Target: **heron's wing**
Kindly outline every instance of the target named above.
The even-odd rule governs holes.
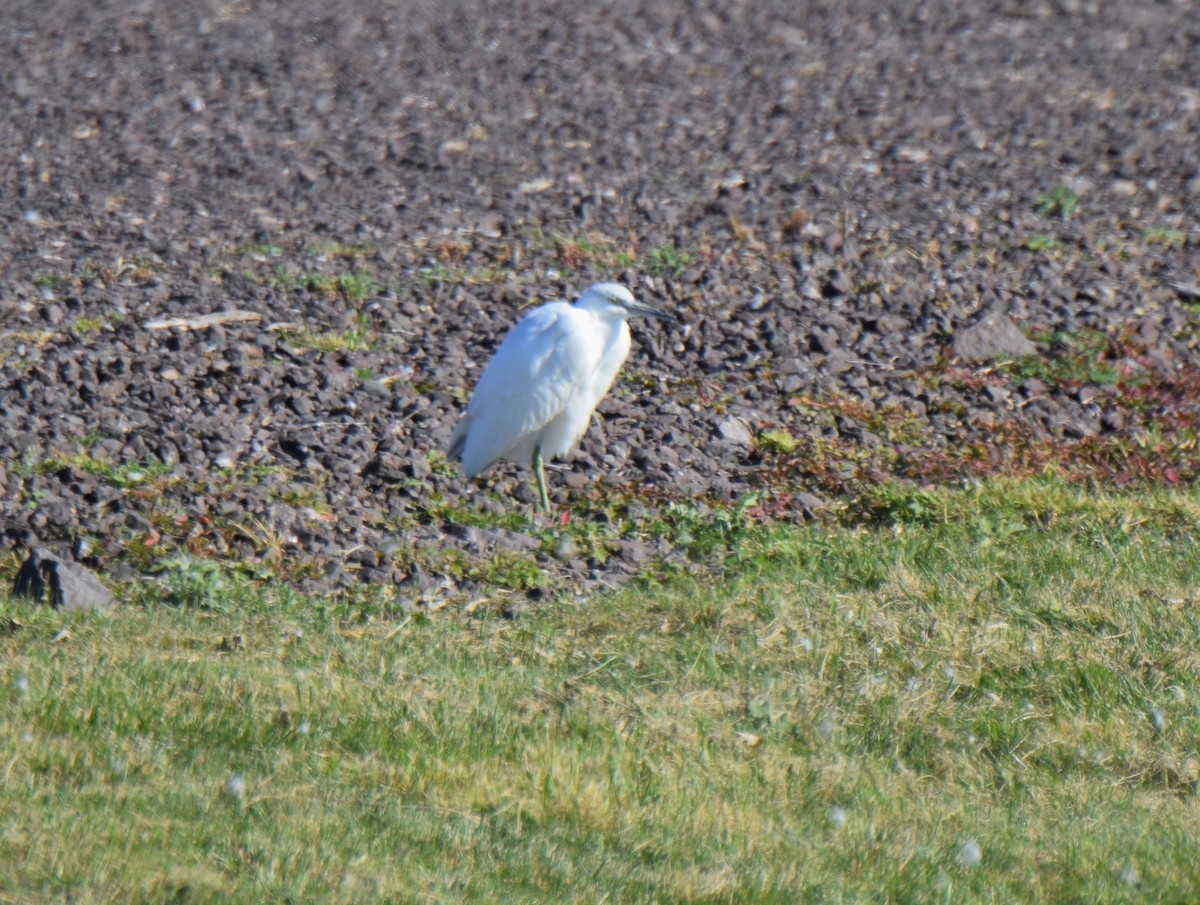
[[[582,322],[584,315],[567,303],[551,303],[534,310],[519,322],[503,340],[477,384],[460,428],[466,432],[453,438],[461,448],[464,472],[475,475],[510,453],[561,413],[572,396],[589,387],[598,361],[599,349]]]

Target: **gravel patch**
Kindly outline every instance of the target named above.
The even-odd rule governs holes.
[[[552,502],[596,517],[619,498],[621,518],[648,519],[667,501],[714,507],[769,487],[763,517],[810,518],[828,510],[853,481],[813,469],[780,476],[762,438],[832,443],[859,456],[854,481],[887,477],[912,449],[973,449],[1003,467],[1014,435],[1066,444],[1132,436],[1131,414],[1112,394],[1122,378],[1171,381],[1195,366],[1200,170],[1200,60],[1185,1],[1114,6],[1083,2],[650,4],[524,5],[518,16],[471,0],[401,9],[354,2],[277,10],[210,3],[71,3],[11,3],[0,45],[4,117],[0,249],[0,521],[8,536],[64,546],[86,541],[92,566],[127,575],[159,550],[256,560],[307,587],[394,585],[408,598],[487,587],[470,564],[497,556],[534,562],[545,574],[580,583],[613,583],[673,550],[651,534],[621,536],[603,553],[542,541],[526,515],[534,501],[524,470],[504,466],[472,484],[437,457],[486,358],[526,306],[612,278],[680,316],[681,329],[635,329],[634,354],[579,451],[551,472]]]

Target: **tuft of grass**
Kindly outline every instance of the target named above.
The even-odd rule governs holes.
[[[677,277],[692,264],[696,256],[691,252],[679,248],[673,245],[661,245],[651,249],[644,263],[644,269],[653,276]]]
[[[24,459],[9,466],[13,473],[22,476],[34,474],[51,474],[69,468],[74,468],[116,488],[125,489],[147,487],[161,490],[175,481],[173,466],[154,459],[147,460],[143,462],[121,463],[95,458],[86,449],[76,453],[58,453],[42,460]],[[87,438],[82,438],[82,445],[87,446]]]
[[[140,590],[144,600],[180,607],[197,607],[209,610],[227,609],[236,605],[238,597],[233,584],[235,578],[230,569],[217,562],[181,554],[165,560],[157,565],[157,586],[149,586]]]
[[[1049,192],[1039,196],[1036,203],[1035,209],[1040,216],[1050,218],[1069,219],[1079,202],[1078,194],[1066,186],[1060,184]]]
[[[340,296],[349,301],[360,301],[378,293],[380,288],[378,284],[364,267],[354,271],[335,273],[309,273],[295,271],[279,267],[265,279],[274,288],[293,291],[301,290],[331,297]],[[254,275],[247,275],[253,279]]]
[[[1121,377],[1109,354],[1112,344],[1107,334],[1098,330],[1081,330],[1069,332],[1058,332],[1037,338],[1052,345],[1050,356],[1034,354],[998,363],[997,370],[1019,381],[1034,377],[1053,385],[1088,383],[1103,386],[1114,385]]]
[[[20,330],[11,332],[4,336],[5,345],[17,346],[22,345],[30,345],[36,347],[42,347],[55,337],[54,331],[48,330]]]
[[[305,253],[310,256],[326,259],[335,258],[351,261],[364,258],[374,250],[371,245],[362,243],[345,243],[333,242],[321,245],[315,244],[306,247]]]
[[[439,262],[430,266],[419,268],[416,274],[421,281],[427,283],[459,283],[464,281],[466,277],[466,271],[460,267],[452,268],[443,263]]]
[[[620,246],[613,240],[597,232],[581,230],[570,235],[535,225],[524,225],[519,229],[525,244],[531,251],[548,251],[553,254],[559,266],[568,273],[589,266],[608,271],[621,270],[635,265],[636,256]]]
[[[337,294],[351,301],[359,301],[376,294],[379,290],[379,286],[364,268],[356,271],[338,274],[335,281]]]
[[[1196,872],[1200,659],[1194,655],[1200,549],[1190,541],[1200,508],[1195,490],[1101,494],[1044,478],[934,491],[882,484],[862,500],[871,526],[738,527],[719,573],[679,574],[584,600],[556,599],[507,619],[487,600],[467,611],[391,613],[382,595],[346,606],[184,560],[129,594],[116,614],[68,614],[7,601],[0,640],[0,745],[5,862],[0,897],[13,901],[554,901],[558,902],[1029,901],[1194,901],[1200,893]]]
[[[375,349],[381,340],[379,332],[372,327],[367,315],[360,315],[352,326],[339,331],[326,331],[316,332],[307,328],[289,331],[288,334],[291,342],[298,347],[309,348],[327,352],[350,351],[370,351]]]
[[[511,276],[512,271],[503,267],[490,265],[486,266],[467,268],[457,265],[452,266],[439,261],[430,265],[416,269],[415,276],[419,282],[430,285],[447,284],[492,285],[503,282]]]
[[[626,248],[601,233],[583,230],[570,234],[563,233],[537,225],[525,225],[518,228],[525,248],[531,253],[550,253],[557,268],[566,273],[587,269],[609,273],[636,267],[655,277],[677,277],[702,256],[701,252],[680,248],[673,244],[658,245],[642,255],[635,249]]]
[[[837,423],[837,419],[850,419],[874,434],[889,441],[916,444],[926,440],[927,423],[897,403],[877,404],[860,400],[845,394],[823,394],[819,397],[805,395],[791,399],[790,404],[813,421],[833,425]],[[786,452],[777,448],[775,452]]]
[[[156,263],[149,258],[137,256],[127,259],[120,257],[113,261],[83,260],[77,268],[77,278],[86,283],[101,281],[109,285],[119,283],[130,284],[150,282],[156,275]]]
[[[755,438],[755,446],[758,453],[789,454],[793,453],[800,447],[800,441],[786,430],[780,429],[770,429],[760,432]]]
[[[76,444],[84,450],[91,450],[99,443],[103,436],[99,431],[93,429],[82,435],[70,435],[67,439]]]
[[[1022,244],[1028,250],[1036,252],[1047,253],[1055,251],[1061,248],[1061,243],[1056,237],[1046,234],[1034,234],[1025,238]]]
[[[235,246],[232,250],[233,255],[247,255],[259,258],[264,258],[278,257],[283,254],[283,248],[270,242],[258,242]]]
[[[69,327],[71,332],[81,336],[97,332],[103,329],[109,322],[106,318],[93,316],[82,316],[75,320]]]
[[[1182,247],[1187,243],[1188,233],[1180,230],[1165,228],[1152,228],[1143,231],[1141,237],[1143,242],[1150,245],[1162,245],[1168,247]]]

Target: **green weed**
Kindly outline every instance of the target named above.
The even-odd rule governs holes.
[[[644,263],[644,269],[653,276],[666,277],[677,277],[693,263],[695,256],[692,252],[680,249],[673,245],[660,245],[651,250]]]
[[[58,453],[42,460],[25,459],[12,464],[10,468],[17,475],[51,474],[66,468],[73,468],[92,476],[113,487],[124,489],[151,486],[162,488],[175,481],[173,466],[156,460],[148,460],[138,463],[121,463],[94,458],[86,450],[76,453]]]
[[[1142,233],[1142,241],[1147,244],[1154,245],[1160,245],[1168,247],[1182,247],[1187,241],[1188,235],[1185,231],[1163,228],[1145,229]]]
[[[1022,244],[1028,250],[1036,252],[1047,253],[1059,250],[1061,247],[1061,243],[1056,237],[1046,234],[1036,234],[1026,237]]]
[[[360,301],[378,293],[380,287],[365,268],[350,272],[332,273],[311,273],[299,272],[280,267],[266,277],[267,283],[278,289],[294,291],[301,290],[331,297],[340,296],[349,301]]]
[[[1036,210],[1039,215],[1044,217],[1065,219],[1069,218],[1079,203],[1079,196],[1071,189],[1060,184],[1049,192],[1038,197],[1036,205]]]
[[[1121,376],[1107,353],[1111,342],[1103,331],[1084,330],[1070,333],[1057,333],[1041,338],[1052,346],[1049,356],[1036,354],[998,363],[997,370],[1019,381],[1035,377],[1051,384],[1087,383],[1104,386],[1115,384]]]

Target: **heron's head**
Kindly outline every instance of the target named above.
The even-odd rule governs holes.
[[[640,302],[623,285],[605,282],[593,285],[574,302],[576,306],[590,310],[600,317],[626,319],[636,316],[647,316],[656,318],[672,323],[678,323],[673,316],[654,307]]]

